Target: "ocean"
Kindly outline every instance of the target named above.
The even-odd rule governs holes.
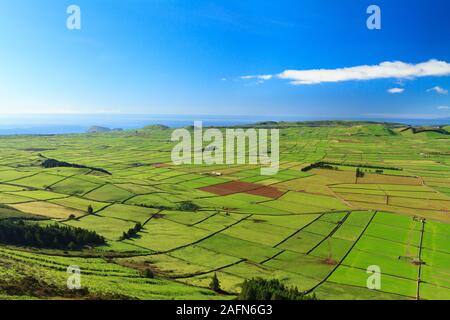
[[[0,115],[0,135],[37,134],[69,134],[84,133],[92,126],[99,126],[111,128],[121,128],[125,130],[141,128],[147,125],[160,124],[173,128],[183,127],[193,125],[194,121],[202,121],[204,126],[226,126],[255,123],[261,121],[301,121],[324,120],[362,120],[386,122],[394,122],[412,125],[433,125],[450,124],[450,119],[386,119],[364,118],[327,118],[292,116],[236,116],[228,115],[224,116],[214,115],[175,115],[121,114],[41,114],[37,115]]]

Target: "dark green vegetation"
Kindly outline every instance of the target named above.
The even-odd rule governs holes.
[[[275,287],[296,288],[300,294],[325,299],[450,299],[450,284],[448,277],[450,266],[450,179],[449,136],[435,131],[413,132],[397,125],[327,122],[329,123],[285,124],[280,133],[280,170],[275,176],[260,176],[260,167],[247,165],[173,166],[169,156],[174,145],[170,140],[171,130],[164,127],[151,127],[141,130],[79,135],[0,137],[0,220],[28,225],[71,227],[92,231],[105,238],[106,244],[75,250],[4,244],[0,248],[0,279],[9,279],[0,283],[0,298],[51,298],[98,299],[109,297],[133,299],[233,299],[239,296],[244,282],[259,277]],[[66,287],[68,266],[80,266],[84,292],[68,292]],[[253,187],[251,191],[217,195],[212,187],[229,182],[245,183]],[[366,289],[367,267],[377,264],[382,270],[381,290]],[[40,166],[44,158],[82,166]],[[321,162],[333,168],[310,167]],[[215,275],[220,286],[210,286]],[[90,168],[104,168],[108,174]]]
[[[67,167],[72,168],[89,169],[95,171],[101,172],[106,174],[111,175],[107,170],[101,168],[97,168],[85,166],[83,165],[70,163],[62,161],[59,161],[55,159],[47,159],[42,162],[42,167],[47,168]]]
[[[192,211],[190,212],[198,211],[200,208],[201,207],[195,204],[190,201],[182,201],[176,205],[176,210],[181,211]]]
[[[336,169],[343,164],[342,163],[336,162],[325,162],[319,161],[321,162],[314,163],[302,169],[303,172],[306,172],[316,168],[335,169]],[[362,168],[371,169],[392,170],[401,171],[402,169],[401,168],[391,167],[373,165],[365,164],[358,164],[346,163],[345,166],[349,167]]]
[[[439,126],[437,127],[409,127],[402,130],[402,132],[406,132],[407,130],[411,130],[413,134],[421,133],[426,132],[433,132],[442,134],[446,135],[450,135],[450,131],[449,133],[443,126]]]
[[[40,248],[71,249],[79,249],[86,246],[105,245],[105,239],[97,234],[96,232],[82,229],[63,226],[56,224],[48,225],[44,227],[34,223],[26,223],[22,220],[18,221],[0,220],[0,243],[7,244],[11,244],[21,246],[28,246]]]
[[[213,290],[215,292],[219,293],[223,290],[221,290],[220,282],[218,278],[216,273],[214,273],[214,274],[211,281],[210,286],[211,290]]]
[[[316,300],[315,295],[309,296],[299,292],[297,288],[288,288],[278,280],[265,280],[261,278],[255,278],[257,279],[245,280],[242,286],[242,290],[238,297],[239,300],[253,300],[251,301],[260,300]]]
[[[128,231],[123,233],[120,239],[122,241],[128,239],[130,239],[137,236],[138,232],[142,230],[142,225],[139,223],[137,223],[134,227],[129,229]]]

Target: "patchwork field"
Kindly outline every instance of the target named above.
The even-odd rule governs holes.
[[[174,144],[170,140],[171,130],[161,128],[99,134],[41,136],[0,136],[0,220],[8,219],[43,225],[56,224],[94,231],[106,239],[106,245],[82,250],[47,250],[1,244],[0,249],[0,276],[16,284],[35,276],[48,287],[65,287],[67,279],[67,266],[80,266],[82,285],[98,297],[124,299],[232,299],[239,293],[244,280],[259,277],[278,280],[321,299],[450,299],[450,135],[405,134],[378,124],[344,126],[297,126],[280,130],[280,171],[274,176],[261,176],[259,167],[252,165],[171,165],[170,153]],[[51,295],[40,296],[31,290],[12,293],[4,288],[0,280],[0,299],[59,298]],[[381,271],[381,288],[367,289],[369,266],[378,266]],[[47,158],[86,166],[82,168],[57,167],[44,169],[41,164]],[[208,287],[214,274],[219,278],[222,292],[215,293]],[[122,236],[138,224],[140,228],[134,237]],[[305,168],[317,162],[327,163],[329,167]],[[181,205],[187,201],[198,208],[188,211]],[[153,277],[144,276],[145,270],[151,270]],[[108,174],[91,168],[103,168]]]

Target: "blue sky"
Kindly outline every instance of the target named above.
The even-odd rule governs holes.
[[[80,0],[64,1],[0,0],[0,113],[105,113],[291,115],[314,117],[374,117],[437,118],[450,116],[450,72],[445,71],[450,61],[450,2],[446,0],[414,1],[408,0],[368,1],[361,0],[327,1],[279,1],[228,0],[224,1],[168,0]],[[375,3],[381,8],[382,30],[368,30],[366,26],[366,8]],[[81,30],[67,30],[66,25],[66,9],[71,3],[81,7]],[[398,77],[379,67],[379,63],[396,61],[404,63],[387,69],[413,69],[408,76]],[[304,70],[308,70],[315,83],[297,83],[305,77]],[[295,76],[282,77],[284,70],[296,70]],[[389,74],[367,78],[366,74]],[[423,69],[430,70],[431,75],[423,75]],[[347,79],[356,70],[359,76]],[[330,70],[322,75],[319,69]],[[340,69],[367,66],[360,69]],[[331,82],[336,76],[341,80]]]

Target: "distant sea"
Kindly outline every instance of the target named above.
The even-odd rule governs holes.
[[[99,126],[111,128],[134,129],[141,128],[146,125],[159,124],[174,128],[192,125],[194,121],[203,121],[203,126],[226,126],[255,123],[261,121],[301,121],[324,120],[360,120],[402,123],[412,125],[429,125],[450,124],[450,119],[386,119],[364,118],[328,118],[289,116],[242,116],[192,115],[143,115],[133,114],[131,115],[123,114],[41,114],[39,115],[0,115],[0,135],[35,134],[69,134],[84,133],[92,126]]]

